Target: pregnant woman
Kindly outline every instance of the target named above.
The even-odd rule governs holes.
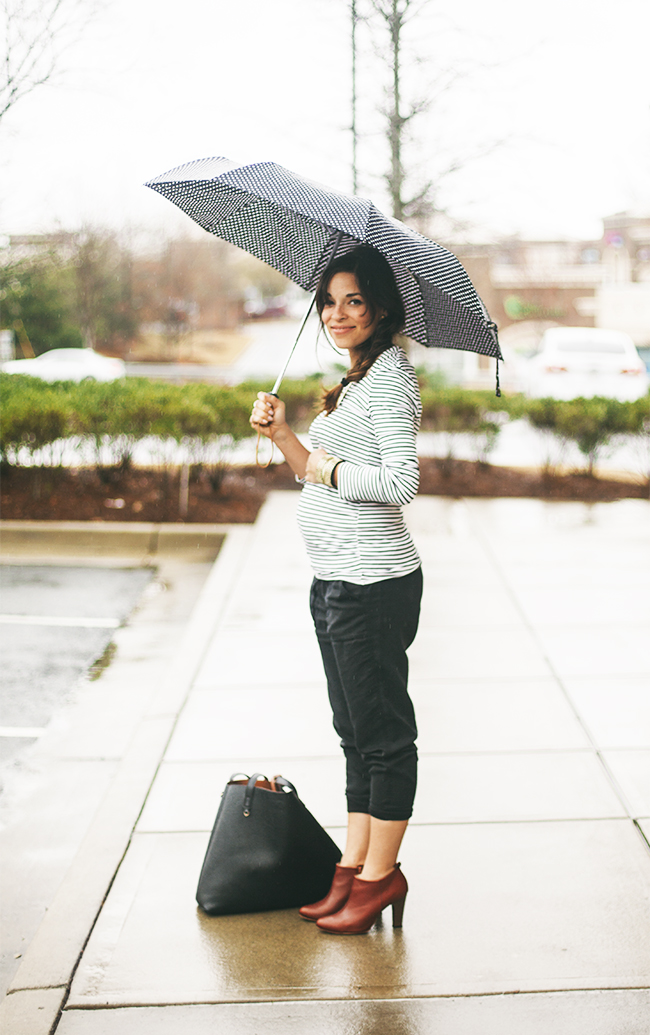
[[[323,408],[310,428],[311,452],[303,446],[286,422],[284,404],[272,395],[260,393],[252,409],[251,426],[276,443],[303,484],[298,520],[314,572],[310,604],[328,685],[334,723],[346,758],[348,823],[346,847],[327,897],[301,909],[301,915],[329,934],[358,934],[368,931],[386,906],[393,906],[393,925],[400,928],[408,886],[396,858],[413,808],[417,777],[416,722],[408,690],[407,651],[417,632],[422,590],[421,561],[404,522],[401,507],[412,500],[420,482],[415,440],[421,413],[418,380],[405,352],[393,339],[404,328],[404,307],[390,266],[378,251],[361,245],[330,263],[317,289],[316,302],[321,321],[338,347],[348,351],[350,366],[340,384],[325,394]]]

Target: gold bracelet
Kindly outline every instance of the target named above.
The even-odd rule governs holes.
[[[337,462],[337,458],[332,457],[328,457],[323,466],[323,471],[322,475],[324,484],[329,487],[333,487],[332,482],[332,473]]]
[[[334,487],[332,476],[337,465],[342,462],[339,458],[329,455],[327,455],[319,464],[317,468],[317,476],[320,482],[328,487]]]

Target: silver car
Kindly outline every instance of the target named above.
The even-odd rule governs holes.
[[[574,398],[599,396],[615,398],[621,401],[633,401],[645,395],[649,388],[648,373],[630,336],[622,332],[580,327],[556,327],[546,330],[535,354],[528,362],[524,377],[526,394],[536,398],[550,397],[565,400]]]
[[[126,370],[124,362],[118,359],[103,356],[89,348],[62,348],[51,350],[33,359],[11,360],[2,364],[2,370],[7,373],[27,375],[37,377],[48,382],[67,381],[90,381],[109,382],[125,376]]]

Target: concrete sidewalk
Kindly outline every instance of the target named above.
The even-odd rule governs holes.
[[[252,530],[227,536],[175,666],[144,718],[150,733],[134,738],[130,770],[123,771],[92,837],[75,862],[16,975],[3,1008],[6,1035],[179,1035],[303,1035],[541,1035],[553,1031],[575,1035],[648,1035],[650,1011],[650,617],[650,504],[633,500],[593,506],[524,500],[468,501],[419,497],[407,512],[426,570],[421,630],[410,653],[421,762],[417,807],[400,856],[410,887],[402,932],[382,925],[363,938],[328,937],[292,911],[220,918],[202,916],[193,901],[198,874],[223,785],[233,771],[281,772],[294,782],[307,805],[341,842],[345,820],[343,760],[333,731],[306,599],[310,575],[295,524],[296,494],[273,493]],[[112,845],[86,902],[83,877],[102,851],[101,833]]]

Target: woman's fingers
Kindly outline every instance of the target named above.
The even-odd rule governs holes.
[[[270,400],[272,397],[260,392],[253,406],[250,420],[250,424],[267,426],[268,424],[272,423],[274,415],[274,407]]]
[[[254,407],[251,415],[250,422],[256,424],[268,425],[272,420],[272,416]]]
[[[277,432],[280,427],[286,423],[286,416],[284,403],[276,397],[268,393],[264,393],[260,392],[254,403],[250,420],[251,425],[257,429],[264,427],[272,427]]]

